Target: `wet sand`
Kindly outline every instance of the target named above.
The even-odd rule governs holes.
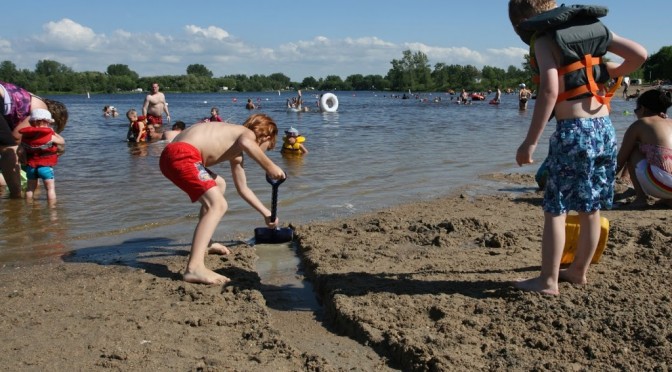
[[[672,366],[672,212],[656,205],[646,210],[617,209],[603,212],[611,224],[607,247],[599,263],[592,266],[585,287],[561,283],[560,296],[552,297],[518,291],[508,285],[509,280],[538,275],[542,226],[541,193],[537,192],[531,175],[496,174],[487,178],[500,186],[488,191],[468,188],[445,198],[412,203],[344,219],[295,226],[296,249],[302,260],[292,260],[295,251],[285,244],[275,247],[235,244],[233,256],[208,256],[206,265],[234,280],[224,287],[188,284],[179,280],[189,246],[187,241],[175,242],[153,237],[125,242],[114,249],[91,249],[64,256],[61,261],[32,266],[6,265],[0,269],[1,363],[5,370],[201,370],[205,371],[482,370],[669,370]],[[299,283],[315,287],[316,298]],[[271,275],[272,265],[286,274]]]

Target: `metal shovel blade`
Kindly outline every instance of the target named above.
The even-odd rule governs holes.
[[[255,241],[256,244],[272,244],[285,243],[291,241],[293,238],[293,230],[287,227],[283,228],[278,228],[274,229],[270,228],[260,227],[254,229]]]

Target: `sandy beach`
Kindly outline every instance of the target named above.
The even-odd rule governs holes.
[[[306,277],[313,283],[322,311],[306,310],[288,298],[273,298],[272,293],[282,293],[282,283],[265,284],[254,267],[260,255],[256,247],[239,246],[231,256],[208,256],[207,264],[233,281],[224,287],[188,284],[180,280],[189,246],[153,247],[137,253],[133,261],[115,259],[112,251],[104,259],[82,253],[64,256],[62,261],[32,266],[5,265],[0,271],[1,364],[6,371],[80,370],[277,371],[413,370],[424,371],[471,370],[580,370],[665,371],[672,369],[672,213],[655,205],[646,210],[613,209],[602,213],[611,223],[607,246],[600,262],[591,267],[588,286],[560,285],[561,296],[551,297],[518,291],[507,285],[512,280],[538,274],[542,225],[541,192],[536,191],[532,175],[497,174],[486,177],[500,186],[493,192],[483,193],[471,187],[437,200],[416,202],[343,219],[293,226]]]

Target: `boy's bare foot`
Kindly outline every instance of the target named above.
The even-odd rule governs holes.
[[[548,286],[542,282],[541,278],[538,277],[529,279],[511,282],[512,285],[517,288],[524,291],[540,293],[546,295],[559,295],[559,291],[557,287],[553,288]]]
[[[188,271],[184,273],[183,277],[184,281],[191,283],[208,284],[226,284],[231,280],[227,277],[219,274],[204,267],[193,271]]]
[[[211,254],[226,255],[231,254],[231,251],[225,246],[219,243],[212,242],[208,248],[208,253]]]
[[[587,279],[585,276],[581,275],[577,275],[573,273],[566,269],[564,269],[559,271],[559,281],[572,283],[573,284],[579,285],[583,285],[587,284]]]

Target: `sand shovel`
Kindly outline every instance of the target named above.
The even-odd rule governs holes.
[[[290,228],[281,228],[277,227],[273,229],[271,228],[262,227],[258,228],[255,228],[255,244],[275,244],[288,242],[292,240],[293,236],[293,230]],[[270,221],[275,221],[277,209],[277,197],[279,185],[284,182],[286,178],[278,180],[272,180],[267,174],[266,179],[272,186],[272,200]]]

